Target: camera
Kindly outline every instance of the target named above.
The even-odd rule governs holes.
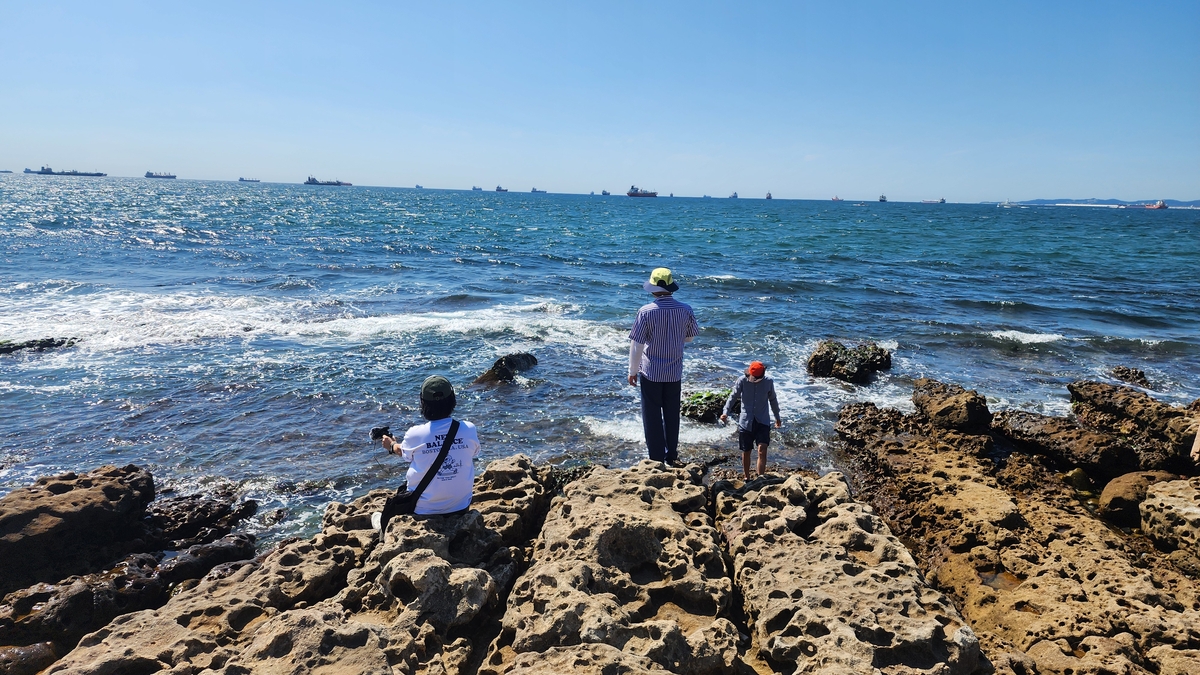
[[[370,431],[370,437],[371,441],[379,441],[386,435],[390,436],[391,434],[389,426],[383,426],[379,427],[373,427]]]

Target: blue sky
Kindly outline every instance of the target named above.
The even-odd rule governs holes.
[[[168,170],[187,178],[301,181],[309,174],[371,185],[540,189],[565,192],[623,191],[632,183],[666,193],[817,198],[947,199],[969,201],[1049,197],[1200,198],[1200,2],[822,3],[334,3],[79,3],[0,0],[0,170],[51,165],[125,175]]]

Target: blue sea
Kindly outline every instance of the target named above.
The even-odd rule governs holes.
[[[644,456],[636,390],[625,383],[629,329],[636,310],[649,299],[640,285],[653,267],[671,267],[703,330],[685,356],[684,390],[727,388],[751,359],[764,360],[776,382],[786,425],[772,443],[771,461],[823,471],[838,467],[829,445],[838,408],[857,399],[910,410],[911,382],[925,375],[980,390],[994,410],[1016,408],[1059,415],[1070,411],[1066,384],[1081,377],[1108,381],[1116,364],[1144,369],[1158,399],[1181,405],[1200,397],[1200,211],[692,198],[635,199],[599,196],[0,175],[0,339],[78,338],[73,348],[0,356],[0,494],[52,473],[132,462],[150,468],[162,490],[228,490],[262,504],[249,529],[267,540],[315,531],[325,504],[398,484],[405,466],[368,442],[369,427],[386,424],[399,431],[419,421],[416,391],[426,375],[445,373],[459,390],[458,416],[478,424],[486,460],[522,452],[544,463],[630,465]],[[811,378],[804,363],[817,342],[828,337],[849,343],[874,340],[893,351],[893,368],[865,387]],[[734,428],[684,423],[683,459],[736,452]],[[517,351],[533,352],[540,364],[510,385],[471,385],[498,356]]]

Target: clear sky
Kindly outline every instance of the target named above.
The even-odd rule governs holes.
[[[544,189],[554,192],[625,191],[631,183],[665,193],[788,197],[915,200],[973,201],[1048,197],[1200,198],[1200,2],[871,2],[401,3],[295,2],[113,3],[0,0],[0,169],[50,166],[134,176],[153,169],[191,178],[301,182],[309,175],[370,185]]]

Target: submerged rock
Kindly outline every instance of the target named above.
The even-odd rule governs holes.
[[[515,378],[516,374],[533,368],[538,362],[535,356],[529,353],[517,353],[503,356],[495,361],[491,368],[477,378],[474,383],[512,382]]]
[[[871,375],[877,371],[891,369],[891,355],[889,351],[871,342],[864,343],[852,348],[848,348],[839,342],[828,340],[820,343],[808,360],[807,369],[810,374],[819,377],[833,377],[847,382],[862,383],[869,381]]]
[[[44,338],[19,342],[13,342],[5,340],[0,340],[0,355],[10,354],[19,351],[27,350],[40,352],[46,350],[73,346],[76,342],[76,338]]]

